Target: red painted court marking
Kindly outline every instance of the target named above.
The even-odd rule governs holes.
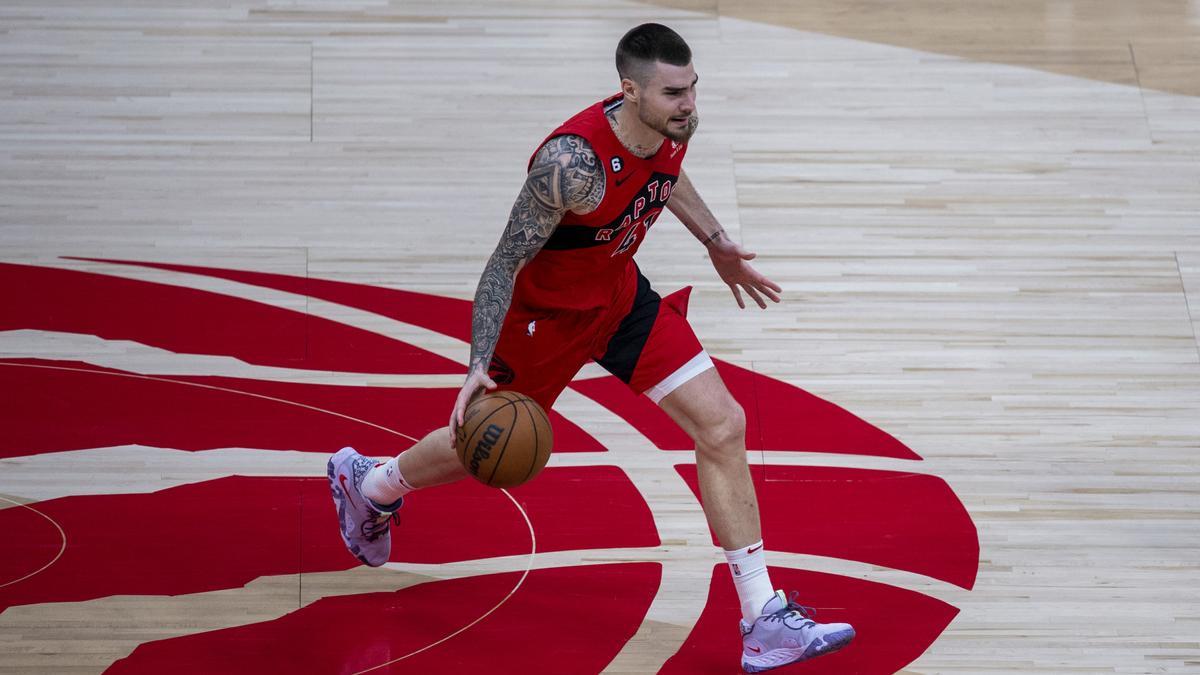
[[[303,312],[215,292],[97,273],[0,262],[0,325],[0,330],[33,329],[93,335],[110,340],[130,340],[176,353],[228,355],[256,365],[358,373],[437,374],[466,373],[465,365],[416,346],[378,333]]]
[[[786,450],[888,457],[920,461],[921,457],[892,436],[842,408],[790,384],[758,374],[744,367],[713,359],[732,395],[742,404],[747,416],[747,448],[753,450]],[[73,259],[150,268],[212,277],[314,297],[384,316],[466,341],[470,339],[470,301],[363,284],[259,272],[179,264],[83,257]],[[569,386],[621,416],[662,450],[692,450],[692,440],[655,404],[644,396],[634,395],[622,382],[611,377],[574,381]],[[688,288],[662,298],[686,315]]]
[[[920,460],[920,456],[892,436],[844,409],[788,383],[758,374],[753,371],[715,358],[715,366],[732,395],[743,407],[746,417],[746,446],[748,450],[814,452]],[[662,450],[693,450],[694,442],[660,407],[644,396],[633,394],[617,377],[606,377],[574,381],[569,386],[620,416]]]
[[[932,475],[855,468],[769,465],[750,469],[761,507],[763,535],[767,546],[775,550],[852,560],[928,576],[970,590],[974,584],[978,568],[978,537],[973,521],[944,480]],[[700,500],[696,464],[676,465],[676,470]]]
[[[36,365],[83,369],[89,372],[27,368],[0,368],[0,390],[22,392],[6,401],[4,433],[0,435],[0,457],[28,456],[94,448],[139,445],[193,452],[224,448],[244,448],[325,453],[350,444],[366,455],[393,455],[413,442],[377,427],[381,426],[420,438],[438,424],[430,419],[431,414],[449,408],[453,399],[448,391],[265,382],[235,378],[179,376],[171,373],[140,373],[126,369],[107,368],[84,362],[37,359],[0,359],[0,363]],[[268,399],[229,394],[217,389],[177,386],[179,382],[193,382],[281,399],[345,414],[379,425],[374,427],[297,406],[281,406]],[[118,373],[142,374],[175,380],[166,382],[94,374],[96,370]]]
[[[350,444],[366,455],[392,455],[413,443],[378,427],[385,427],[419,439],[440,425],[431,415],[451,406],[454,396],[447,390],[266,382],[236,378],[179,376],[171,373],[140,373],[82,362],[39,359],[0,359],[0,363],[36,365],[83,369],[89,372],[27,368],[0,368],[0,390],[22,392],[6,401],[4,433],[0,435],[0,457],[16,457],[94,448],[139,445],[193,452],[224,448],[247,448],[325,453]],[[284,400],[347,415],[374,423],[374,427],[297,406],[281,406],[268,399],[229,394],[217,389],[177,386],[179,382],[194,382]],[[117,373],[146,374],[175,381],[165,382],[97,375],[96,370]]]
[[[248,392],[219,386],[162,377],[123,372],[48,365],[0,362],[0,366],[34,368],[48,370],[75,372],[113,376],[148,381],[177,384],[242,395],[264,400],[295,406],[341,418],[378,429],[407,439],[416,443],[418,439],[398,431],[348,415],[305,404],[256,393]]]
[[[44,571],[53,565],[61,558],[67,547],[67,539],[64,531],[60,524],[50,517],[38,510],[26,504],[19,502],[0,496],[0,501],[4,501],[37,514],[49,522],[56,528],[61,539],[61,546],[58,552],[51,560],[41,567],[21,577],[4,583],[0,583],[0,589],[16,584]]]
[[[0,614],[9,607],[82,602],[116,596],[182,596],[243,587],[261,578],[344,571],[360,566],[341,541],[326,477],[281,477],[232,475],[141,493],[66,496],[37,503],[36,508],[71,533],[69,547],[55,565],[19,584],[0,589]],[[655,547],[660,543],[649,510],[634,486],[616,467],[549,467],[535,482],[510,491],[534,525],[538,553]],[[518,570],[529,549],[527,524],[513,513],[506,494],[466,480],[425,491],[405,506],[389,561],[400,564],[429,566],[505,558]],[[0,532],[7,536],[0,548],[0,581],[16,578],[43,565],[59,548],[60,538],[52,526],[21,508],[0,508]],[[388,659],[422,645],[410,643]],[[477,614],[487,608],[480,599],[473,604]],[[448,630],[469,620],[466,616],[459,623],[442,626]]]
[[[304,404],[268,396],[212,385],[137,374],[75,368],[29,364],[0,363],[4,366],[85,372],[150,381],[166,382],[215,390],[257,398],[300,407],[314,411],[331,415],[374,427],[416,442],[416,439],[394,430],[347,415]],[[426,646],[400,657],[358,672],[366,672],[387,666],[427,650],[450,639],[477,624],[505,604],[517,591],[525,581],[532,566],[536,550],[536,534],[526,511],[506,489],[501,489],[525,520],[530,536],[530,551],[524,571],[508,594],[481,616],[459,629]],[[54,560],[33,573],[41,572],[59,559],[66,548],[66,537],[62,530],[58,528],[63,538],[63,546]],[[28,578],[31,574],[23,577],[17,581]]]
[[[507,490],[500,490],[510,499],[524,518],[529,530],[531,544],[531,548],[525,569],[516,583],[507,595],[485,613],[470,623],[432,643],[394,659],[360,671],[353,675],[358,675],[385,667],[419,654],[447,641],[476,625],[492,614],[509,600],[524,583],[531,569],[536,551],[536,534],[527,513]]]
[[[357,283],[252,271],[143,261],[65,256],[69,259],[134,266],[212,277],[316,298],[373,313],[424,328],[470,343],[471,314],[472,302],[467,300]]]
[[[887,565],[896,569],[904,569],[921,568],[917,572],[951,581],[965,588],[971,587],[978,564],[978,542],[973,523],[966,517],[969,528],[951,527],[954,523],[949,522],[951,514],[939,512],[937,508],[939,501],[938,490],[931,489],[929,485],[919,484],[921,480],[890,481],[894,483],[906,483],[907,485],[888,485],[884,483],[873,485],[861,485],[872,479],[867,474],[859,475],[858,479],[851,477],[843,477],[832,480],[823,480],[812,474],[805,476],[792,476],[789,472],[795,470],[808,471],[797,467],[769,467],[764,481],[762,468],[755,474],[756,482],[764,482],[779,494],[767,497],[766,502],[779,502],[774,509],[771,504],[764,503],[768,511],[777,512],[776,521],[771,521],[769,517],[764,517],[764,529],[769,533],[774,532],[781,537],[769,536],[768,544],[783,550],[810,553],[810,544],[818,544],[822,546],[830,546],[841,553],[816,553],[846,559],[863,560],[878,564],[877,559],[885,559],[890,561]],[[918,456],[897,440],[867,422],[836,406],[788,384],[729,364],[717,363],[719,369],[731,391],[747,411],[748,421],[747,445],[752,449],[803,451],[883,456],[919,460]],[[956,610],[948,606],[940,607],[936,604],[923,604],[920,598],[931,599],[915,593],[917,600],[914,606],[911,592],[907,595],[881,595],[863,590],[859,598],[854,599],[855,605],[851,604],[849,599],[855,596],[855,589],[845,587],[837,576],[830,580],[830,575],[819,575],[815,573],[804,573],[812,575],[798,580],[794,587],[802,588],[811,587],[814,592],[805,591],[801,599],[807,604],[818,605],[822,612],[821,620],[837,620],[838,612],[844,612],[847,619],[860,628],[859,644],[864,646],[868,645],[866,637],[871,634],[882,634],[883,629],[870,629],[873,620],[880,626],[885,626],[887,621],[894,621],[897,616],[904,617],[910,624],[915,620],[930,631],[929,642],[898,640],[881,643],[873,643],[869,654],[848,651],[830,658],[831,669],[825,670],[818,661],[818,669],[810,672],[852,672],[878,674],[894,672],[904,664],[898,661],[884,669],[879,659],[891,660],[900,657],[905,650],[916,649],[916,656],[925,649],[946,626]],[[148,263],[131,263],[152,267],[157,267],[210,275],[258,285],[278,288],[292,292],[298,292],[315,297],[324,297],[334,302],[355,306],[417,325],[421,325],[446,334],[455,334],[464,339],[469,327],[469,302],[405,292],[347,283],[305,279],[278,275],[264,275],[259,273],[215,270],[202,268],[181,269],[187,266],[173,266]],[[199,346],[203,351],[198,353],[211,353],[210,349],[227,348],[241,350],[256,358],[270,358],[283,359],[294,368],[296,363],[307,363],[310,368],[316,361],[309,358],[307,352],[297,351],[297,345],[306,344],[304,337],[310,341],[314,350],[313,355],[333,363],[343,364],[352,361],[357,364],[363,364],[375,370],[381,358],[386,358],[388,365],[394,362],[388,358],[389,349],[377,349],[378,345],[373,340],[351,345],[355,352],[348,358],[339,354],[336,349],[331,351],[330,347],[346,341],[334,339],[338,335],[322,326],[310,326],[306,324],[297,327],[293,318],[284,317],[285,322],[278,324],[263,324],[260,317],[256,317],[260,320],[254,324],[257,331],[256,335],[260,340],[265,336],[279,336],[283,342],[277,343],[269,339],[264,343],[256,341],[247,345],[222,333],[212,334],[212,325],[200,326],[210,331],[200,336],[211,344]],[[900,497],[919,497],[922,503],[919,511],[928,519],[935,521],[943,521],[946,530],[945,535],[954,535],[939,538],[937,546],[932,548],[928,545],[926,534],[930,527],[924,528],[905,522],[901,539],[913,545],[908,552],[898,552],[896,542],[890,541],[895,533],[877,533],[874,529],[858,527],[855,522],[848,526],[853,528],[854,537],[846,530],[847,525],[842,521],[841,532],[831,531],[844,519],[841,514],[828,512],[828,508],[834,508],[837,503],[851,502],[858,505],[861,500],[847,498],[847,491],[857,494],[870,487],[879,487],[885,492],[899,489]],[[389,415],[379,415],[374,407],[367,409],[358,406],[342,405],[342,397],[345,392],[336,396],[314,394],[302,397],[305,403],[289,400],[289,395],[292,391],[275,383],[245,383],[246,388],[253,391],[245,391],[237,388],[243,383],[229,381],[224,378],[199,378],[175,379],[134,374],[90,370],[86,368],[74,368],[78,371],[140,378],[148,384],[134,388],[140,390],[155,390],[155,386],[150,385],[147,381],[154,380],[176,384],[187,384],[216,391],[226,391],[254,396],[264,401],[275,401],[289,403],[310,410],[336,415],[350,422],[349,426],[354,427],[353,422],[364,423],[373,428],[414,440],[411,436],[397,433],[383,426],[391,422]],[[0,329],[6,328],[15,314],[4,311],[6,307],[31,310],[28,316],[42,323],[26,326],[12,326],[27,328],[46,328],[42,324],[58,320],[52,312],[56,309],[65,309],[69,314],[73,312],[79,316],[66,316],[67,321],[91,321],[90,327],[94,329],[104,328],[102,332],[90,331],[101,337],[112,339],[129,339],[120,337],[128,332],[129,326],[113,325],[111,321],[114,317],[96,317],[96,306],[85,302],[80,302],[80,298],[94,298],[95,292],[86,288],[76,288],[80,282],[80,278],[90,278],[98,275],[71,272],[79,277],[73,279],[70,286],[80,292],[61,297],[60,289],[52,289],[55,293],[37,295],[6,303],[0,297]],[[408,635],[408,640],[397,643],[395,636],[386,631],[380,631],[375,643],[379,650],[359,655],[364,657],[352,665],[343,662],[336,668],[341,672],[359,671],[366,672],[360,669],[374,670],[385,667],[388,659],[396,661],[416,655],[402,664],[401,669],[422,668],[427,661],[436,660],[440,665],[445,649],[433,652],[427,651],[428,647],[414,651],[409,651],[426,642],[438,642],[434,638],[458,624],[460,609],[455,606],[441,609],[446,610],[448,621],[444,620],[439,624]],[[724,616],[712,624],[711,636],[699,629],[699,624],[689,640],[689,645],[676,656],[680,659],[673,659],[668,665],[680,666],[691,662],[682,668],[676,668],[674,672],[686,672],[690,675],[703,672],[729,672],[726,663],[736,668],[736,661],[728,662],[713,650],[723,640],[736,639],[736,634],[731,629]],[[640,397],[635,397],[639,406],[634,416],[628,397],[621,401],[611,400],[617,397],[614,392],[608,391],[610,383],[605,382],[603,386],[595,387],[600,391],[584,392],[592,397],[627,419],[632,416],[639,419],[629,420],[661,449],[674,449],[681,445],[691,446],[679,438],[678,431],[671,433],[662,425],[664,416],[659,409]],[[173,323],[169,321],[146,327],[140,324],[134,327],[138,334],[148,339],[147,344],[154,344],[153,339],[161,338],[176,341],[172,344],[193,346],[188,340],[192,335],[182,336],[171,333],[189,324],[185,321]],[[815,520],[816,530],[813,534],[812,528],[805,534],[797,535],[795,528],[791,523],[797,519],[790,507],[798,502],[812,515],[811,505],[814,500],[821,509],[826,509],[826,516]],[[724,602],[733,598],[731,585],[727,582],[719,585],[714,584],[712,589],[720,592],[709,598],[709,602],[701,621],[705,622],[710,618],[710,610],[714,610],[715,606],[729,605],[729,611],[722,611],[725,616],[737,616],[736,601]],[[483,644],[489,644],[488,639],[495,639],[496,634],[502,632],[499,628],[507,625],[504,612],[493,619],[493,623],[486,628],[476,628],[472,635],[483,636]],[[177,312],[186,310],[193,305],[167,302],[172,296],[160,289],[149,295],[142,296],[158,301],[159,306],[170,307]],[[856,521],[865,518],[869,521],[873,515],[879,515],[880,506],[868,499],[861,508],[857,506],[850,510]],[[23,589],[46,581],[58,574],[62,573],[68,565],[61,560],[49,574],[39,576],[38,581],[18,587]],[[507,613],[515,612],[514,607],[521,607],[529,603],[531,593],[527,592],[520,595],[503,610]],[[203,318],[211,319],[229,316],[239,317],[245,311],[244,307],[233,307],[231,312],[220,312],[215,315],[211,312]],[[507,586],[506,582],[495,589],[495,594],[488,594],[486,601],[482,600],[470,606],[477,606],[494,603]],[[145,308],[140,304],[125,302],[123,306],[127,311],[121,317],[128,318],[129,312],[136,309],[139,313]],[[79,536],[73,538],[71,551],[65,550],[65,532],[63,535],[66,560],[80,547]],[[548,531],[542,526],[538,527],[543,533],[543,546],[554,549],[553,537],[547,537]],[[928,560],[922,561],[917,559],[945,557],[947,552],[953,553],[952,560],[936,564]],[[228,629],[204,634],[218,640],[229,635],[229,631],[238,629]],[[691,658],[701,653],[693,651],[685,655],[684,651],[697,648],[713,653],[701,660]],[[483,664],[485,669],[495,665],[482,656],[472,653],[470,657]],[[314,662],[308,662],[301,658],[295,658],[299,670],[311,669]],[[516,502],[526,521],[526,525],[531,531],[531,540],[534,534],[532,523],[527,512]],[[19,570],[23,571],[36,564],[40,557],[30,556]],[[314,636],[328,629],[327,622],[321,622],[320,625],[310,627]],[[69,528],[75,530],[70,521],[66,520],[66,514],[49,510],[49,505],[42,508],[63,519]],[[518,642],[513,646],[517,653],[526,658],[534,658],[545,655],[526,656],[520,649],[526,649],[525,645]],[[328,553],[345,553],[340,547],[340,541],[331,542]],[[538,572],[530,575],[528,566],[524,576],[529,576],[530,581],[526,587],[531,589],[538,577]],[[280,658],[278,652],[273,654],[268,652],[262,656],[269,660],[262,663],[267,664]],[[517,497],[526,504],[534,507],[527,495],[518,490]],[[969,554],[972,558],[972,569],[969,574],[965,567],[966,558],[958,559]],[[872,545],[851,541],[855,539],[881,539]],[[802,488],[798,498],[794,489],[789,491],[787,487],[789,483]],[[17,290],[37,290],[34,286],[17,284]],[[264,356],[257,352],[264,344],[272,351]],[[827,593],[827,591],[838,591],[835,595],[826,595],[826,599],[817,598],[817,593]],[[894,520],[898,517],[890,517],[885,511],[882,515],[880,522]],[[309,479],[312,488],[325,487],[315,479]],[[950,491],[950,499],[962,511],[962,505]],[[877,607],[880,615],[878,622],[869,618]],[[394,659],[393,645],[396,651],[405,651],[409,653]],[[824,491],[828,493],[823,499],[813,499],[816,493]],[[403,345],[408,349],[419,355],[420,349],[411,345]],[[897,639],[902,631],[893,630],[888,634]],[[824,482],[840,483],[842,487],[820,485]],[[421,430],[406,427],[407,431],[420,435]],[[351,415],[338,413],[328,408],[342,409]],[[87,424],[88,420],[71,417],[69,419]],[[903,498],[892,502],[910,506]],[[935,625],[939,616],[946,620],[939,626]],[[41,364],[10,363],[1,365],[37,365]],[[384,424],[377,424],[360,418],[366,417]],[[190,351],[190,349],[167,348],[172,351]],[[368,435],[372,433],[371,429],[364,428],[363,435]],[[782,575],[784,584],[788,581],[786,573],[776,573]],[[433,586],[438,584],[423,584],[417,587],[427,590],[425,586]],[[325,426],[336,427],[341,423],[331,422]],[[371,662],[386,662],[378,666],[370,666]],[[40,312],[38,307],[28,303],[41,302]],[[45,555],[49,554],[50,546],[44,546]],[[901,472],[896,476],[906,478],[910,476]],[[779,518],[790,521],[781,526]],[[514,500],[513,495],[506,492],[506,498]],[[513,597],[514,588],[504,600]],[[145,284],[149,282],[128,281],[130,283]],[[802,668],[811,669],[812,664],[805,664]],[[355,630],[362,631],[362,626],[354,626]],[[584,384],[579,389],[588,390],[588,386]],[[505,635],[504,640],[512,642],[511,638]],[[107,332],[111,328],[119,332],[113,333]],[[536,593],[533,605],[538,605]],[[71,370],[63,366],[57,367],[62,370]],[[161,672],[161,670],[141,671],[143,672]],[[272,666],[265,666],[268,671],[274,669]],[[460,669],[445,672],[464,672]],[[372,399],[372,406],[380,402]],[[51,314],[46,314],[45,309],[51,309]],[[519,529],[519,524],[513,523],[515,529]],[[947,616],[944,611],[947,607],[950,612]],[[23,320],[26,316],[21,314],[18,318]],[[43,367],[52,369],[56,367],[47,365]],[[539,509],[534,509],[536,518]],[[359,447],[357,441],[351,445]],[[424,672],[435,672],[426,668]],[[256,362],[253,358],[244,360]],[[544,669],[539,672],[553,672]],[[780,543],[780,538],[788,540]],[[974,543],[973,548],[966,544]],[[495,625],[501,626],[497,628],[489,627]],[[764,485],[758,485],[760,491]],[[862,473],[848,468],[847,470]],[[713,618],[718,615],[714,611]],[[417,624],[409,624],[415,628]],[[836,663],[839,667],[831,667]],[[517,573],[512,571],[514,578]],[[506,581],[509,575],[504,575]],[[249,408],[254,406],[244,405]]]
[[[377,591],[323,598],[278,618],[220,630],[146,642],[105,671],[114,675],[259,675],[280,673],[348,675],[409,653],[462,622],[462,614],[492,605],[511,587],[519,572],[513,571],[427,582],[392,591]],[[662,566],[657,561],[558,567],[531,570],[522,590],[485,622],[447,642],[392,665],[371,670],[370,675],[394,674],[445,675],[572,675],[602,672],[636,633],[660,587]]]
[[[193,451],[233,447],[320,452],[350,444],[365,455],[393,456],[430,432],[444,429],[443,411],[451,408],[459,388],[401,388],[266,381],[240,378],[149,373],[172,381],[168,383],[133,379],[96,376],[93,371],[142,374],[78,361],[0,358],[0,363],[40,365],[82,369],[88,372],[14,368],[0,369],[0,389],[23,392],[21,397],[13,397],[5,411],[8,423],[0,437],[0,458],[133,444]],[[552,413],[556,452],[602,452],[606,450],[594,437],[560,414]],[[352,416],[375,426],[329,415],[314,415],[300,406],[276,406],[273,398]],[[261,399],[227,395],[219,389],[174,386],[183,381],[265,396]],[[403,432],[402,439],[380,428]]]

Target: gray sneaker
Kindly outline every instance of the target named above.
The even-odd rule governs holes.
[[[743,642],[742,667],[748,673],[761,672],[835,652],[849,644],[855,636],[855,630],[847,623],[819,624],[811,618],[815,610],[795,603],[796,592],[787,599],[782,591],[776,591],[775,596],[764,605],[761,615],[750,625],[742,619],[740,623]]]
[[[351,447],[345,447],[333,455],[327,463],[327,473],[333,498],[337,511],[343,541],[351,553],[367,565],[375,567],[385,564],[390,556],[390,521],[399,521],[396,513],[403,500],[382,508],[369,500],[361,493],[361,485],[366,475],[376,465],[375,461],[360,454]]]

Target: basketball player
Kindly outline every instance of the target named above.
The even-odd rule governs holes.
[[[695,101],[697,80],[688,46],[676,32],[660,24],[643,24],[626,33],[615,52],[621,92],[580,112],[550,134],[533,156],[505,230],[480,279],[474,301],[469,372],[451,414],[449,428],[432,432],[411,448],[382,465],[345,447],[329,460],[329,477],[346,545],[364,564],[380,566],[390,558],[389,521],[409,492],[467,477],[454,448],[455,432],[470,401],[484,390],[513,389],[527,394],[548,410],[582,365],[591,359],[660,405],[694,440],[704,514],[724,549],[742,606],[743,668],[754,673],[836,651],[850,642],[855,632],[848,624],[817,624],[809,611],[772,587],[765,562],[756,497],[746,458],[744,413],[725,386],[683,314],[653,291],[632,258],[665,207],[675,214],[708,251],[713,266],[744,310],[743,291],[761,308],[778,301],[781,288],[751,267],[753,256],[728,237],[680,167],[698,123]]]

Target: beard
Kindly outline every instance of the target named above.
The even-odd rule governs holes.
[[[694,112],[689,116],[686,124],[682,128],[673,122],[670,116],[657,119],[646,119],[643,110],[639,110],[639,117],[640,121],[672,141],[682,144],[688,142],[698,127],[698,115]]]

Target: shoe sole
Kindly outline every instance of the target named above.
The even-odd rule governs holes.
[[[821,645],[811,645],[803,651],[798,649],[780,649],[772,650],[754,660],[761,660],[757,663],[749,662],[744,656],[741,664],[744,671],[748,673],[758,673],[801,662],[837,652],[851,643],[855,636],[855,632],[851,629],[831,634],[824,639]],[[779,659],[776,663],[768,663]]]

